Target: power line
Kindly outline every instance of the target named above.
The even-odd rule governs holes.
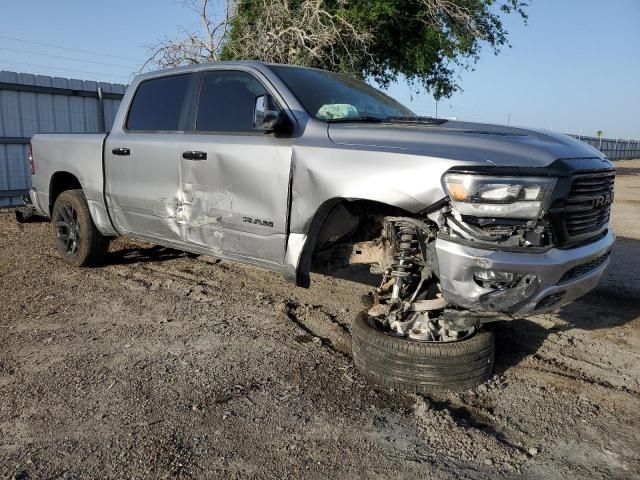
[[[47,43],[28,40],[18,38],[4,35],[0,35],[0,39],[5,39],[36,45],[52,48],[76,52],[93,55],[97,55],[109,57],[119,59],[128,60],[136,62],[140,62],[140,59],[136,59],[129,57],[107,54],[106,53],[86,50],[64,47]]]
[[[20,53],[41,56],[81,62],[121,68],[131,69],[133,67],[129,66],[121,65],[103,62],[92,60],[82,59],[57,55],[46,53],[36,52],[25,50],[8,48],[4,47],[0,47],[0,50],[2,50]]]
[[[36,64],[4,59],[0,59],[0,63],[4,63],[16,65],[21,66],[33,67],[42,70],[42,69],[62,71],[63,72],[71,72],[89,74],[93,75],[114,77],[129,80],[129,76],[120,75],[112,74],[108,74],[83,70],[66,68],[48,65],[40,64]]]

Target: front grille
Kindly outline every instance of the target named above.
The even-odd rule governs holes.
[[[565,212],[565,220],[568,234],[571,238],[591,233],[599,233],[609,222],[611,202],[613,198],[614,181],[615,175],[612,171],[607,173],[581,176],[576,178],[573,183],[567,199],[567,208]]]
[[[608,251],[607,253],[591,261],[577,266],[572,268],[565,273],[562,277],[558,283],[560,284],[568,282],[574,279],[585,275],[595,270],[605,263],[609,257],[610,253]]]
[[[558,243],[562,245],[574,244],[597,236],[606,230],[610,217],[611,204],[613,200],[615,175],[614,171],[609,170],[601,172],[579,175],[574,178],[562,206],[553,210],[553,217]]]

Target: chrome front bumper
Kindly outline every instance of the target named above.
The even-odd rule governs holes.
[[[436,239],[436,247],[441,287],[446,300],[454,305],[476,311],[497,311],[517,315],[536,314],[554,310],[584,295],[595,288],[609,263],[608,255],[615,240],[615,234],[609,229],[605,236],[593,243],[570,249],[551,249],[543,253],[528,253],[496,251],[466,246],[448,240]],[[524,286],[524,280],[518,288],[494,289],[485,288],[474,281],[474,271],[484,269],[505,272],[512,272],[527,279],[528,284]]]

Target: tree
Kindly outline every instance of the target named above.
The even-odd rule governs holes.
[[[496,55],[504,45],[508,45],[507,34],[502,22],[502,16],[513,13],[520,15],[526,22],[525,2],[518,0],[504,0],[501,4],[493,0],[353,0],[348,9],[349,16],[371,31],[375,40],[369,47],[371,60],[361,66],[362,76],[370,76],[385,87],[403,75],[411,86],[425,89],[433,93],[436,99],[449,96],[459,89],[457,70],[472,68],[478,59],[482,46],[487,45]]]
[[[241,0],[238,6],[238,11],[231,23],[232,27],[228,41],[224,46],[221,53],[222,59],[258,59],[269,62],[311,66],[332,70],[340,70],[358,74],[362,65],[369,61],[368,48],[374,38],[366,29],[361,28],[342,11],[337,10],[328,4],[326,0]]]
[[[222,47],[228,38],[231,21],[235,14],[234,4],[230,1],[219,4],[222,13],[215,15],[214,6],[209,0],[183,0],[182,4],[198,15],[202,31],[188,31],[181,27],[181,38],[173,39],[166,37],[154,45],[148,46],[152,56],[141,66],[141,71],[150,64],[160,68],[165,68],[186,65],[212,62],[220,60],[219,54]]]
[[[362,78],[371,78],[384,87],[403,77],[415,91],[423,89],[432,93],[437,99],[449,96],[460,88],[457,75],[459,69],[470,69],[477,62],[481,49],[487,45],[496,55],[508,42],[508,34],[502,22],[505,15],[516,14],[526,21],[527,0],[395,0],[238,0],[237,6],[232,0],[218,7],[223,13],[214,19],[212,3],[204,0],[188,0],[188,5],[200,15],[203,32],[183,32],[185,37],[177,40],[165,39],[154,47],[150,62],[160,66],[168,66],[218,60],[251,59],[316,67],[350,74]]]

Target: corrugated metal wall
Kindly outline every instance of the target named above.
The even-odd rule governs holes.
[[[111,127],[126,85],[97,82],[4,71],[0,71],[0,208],[22,205],[22,195],[30,189],[31,181],[27,157],[29,138],[36,133],[95,133]],[[98,88],[102,91],[102,102],[98,97]]]
[[[640,158],[640,140],[631,140],[609,139],[595,137],[572,135],[574,137],[598,149],[606,155],[611,160],[636,159]]]
[[[94,133],[110,129],[126,85],[12,72],[0,70],[0,208],[22,205],[22,197],[29,189],[31,180],[27,158],[27,147],[30,137],[36,133]],[[574,136],[602,150],[611,160],[630,158],[640,158],[640,142],[580,136]],[[102,90],[102,102],[99,98],[98,88]]]

